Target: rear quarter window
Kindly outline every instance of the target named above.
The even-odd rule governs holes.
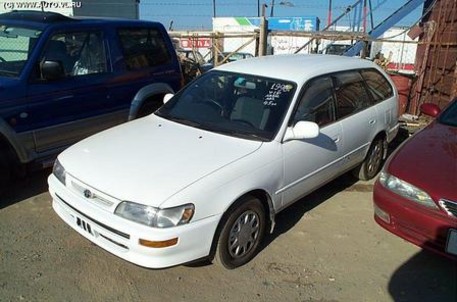
[[[129,70],[135,70],[148,68],[170,63],[172,59],[171,55],[168,50],[166,42],[160,30],[152,28],[135,28],[133,29],[119,29],[118,34],[122,48],[126,64]]]
[[[385,77],[378,71],[374,69],[365,70],[361,71],[362,76],[366,82],[368,90],[374,101],[376,103],[380,102],[389,98],[393,96],[393,91],[392,87]]]

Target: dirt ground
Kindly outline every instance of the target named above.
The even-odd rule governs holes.
[[[229,271],[217,265],[209,265],[196,267],[180,266],[162,270],[150,270],[133,265],[108,253],[86,240],[64,224],[52,210],[50,197],[47,191],[46,178],[49,171],[43,171],[16,183],[5,198],[0,202],[0,301],[322,301],[457,301],[457,268],[455,263],[424,251],[394,236],[382,229],[374,222],[371,194],[372,183],[355,183],[345,176],[333,182],[282,212],[278,218],[276,231],[267,238],[264,248],[250,263],[238,269]]]

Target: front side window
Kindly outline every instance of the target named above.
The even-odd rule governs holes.
[[[201,76],[176,95],[155,113],[160,116],[174,121],[210,131],[233,136],[265,141],[273,139],[280,127],[293,97],[297,85],[286,81],[243,74],[213,71]]]
[[[363,79],[358,71],[350,71],[348,72],[344,72],[338,73],[334,75],[334,81],[336,98],[337,106],[337,116],[339,120],[345,117],[365,109],[369,106],[371,102],[364,85]]]
[[[317,78],[310,81],[307,85],[305,92],[298,105],[295,113],[293,119],[294,124],[299,121],[312,121],[321,126],[327,125],[335,120],[335,102],[333,94],[333,86],[331,77],[325,76],[326,77]]]
[[[392,87],[384,76],[378,71],[374,69],[365,70],[361,71],[362,77],[364,78],[368,88],[368,90],[372,97],[375,103],[385,100],[393,96],[393,91]]]
[[[35,46],[37,41],[41,34],[40,30],[0,24],[0,77],[19,77],[20,74]]]
[[[103,73],[107,71],[105,51],[101,32],[66,32],[54,34],[46,44],[46,45],[40,61],[48,60],[55,61],[59,61],[62,63],[66,76],[77,76]]]
[[[144,28],[142,29],[122,29],[118,31],[119,38],[121,43],[127,68],[130,70],[135,70],[148,68],[171,62],[171,56],[168,50],[163,36],[159,30],[151,28]]]

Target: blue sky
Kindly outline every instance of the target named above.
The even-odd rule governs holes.
[[[267,16],[270,16],[271,1],[251,0],[140,0],[140,18],[148,20],[153,20],[162,22],[167,28],[173,20],[173,29],[178,30],[210,30],[212,25],[213,10],[215,1],[216,13],[216,17],[253,17],[257,16],[258,10],[258,3],[268,5],[267,12]],[[280,17],[295,16],[317,16],[321,22],[321,28],[325,26],[327,22],[327,16],[329,5],[329,0],[291,0],[287,1],[275,0],[274,11],[274,16]],[[388,16],[397,9],[407,2],[406,0],[371,0],[372,7],[377,7],[373,12],[373,17],[376,24]],[[345,8],[354,4],[357,0],[332,0],[332,15],[334,19],[343,12]],[[421,14],[422,10],[422,6],[396,25],[408,26],[417,21]],[[353,19],[352,15],[341,20],[340,25],[348,25]],[[278,5],[280,2],[291,2],[293,6]]]

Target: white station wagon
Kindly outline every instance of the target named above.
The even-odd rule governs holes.
[[[59,155],[48,181],[54,209],[63,220],[83,236],[110,252],[137,265],[152,268],[162,268],[204,259],[215,260],[227,268],[235,268],[251,260],[256,254],[266,231],[273,231],[275,215],[294,202],[340,175],[352,169],[360,179],[370,179],[377,174],[386,155],[386,145],[397,134],[397,92],[388,76],[372,62],[356,58],[324,55],[284,55],[249,59],[223,65],[206,73],[173,96],[167,95],[163,106],[153,114],[97,134],[74,145]]]

